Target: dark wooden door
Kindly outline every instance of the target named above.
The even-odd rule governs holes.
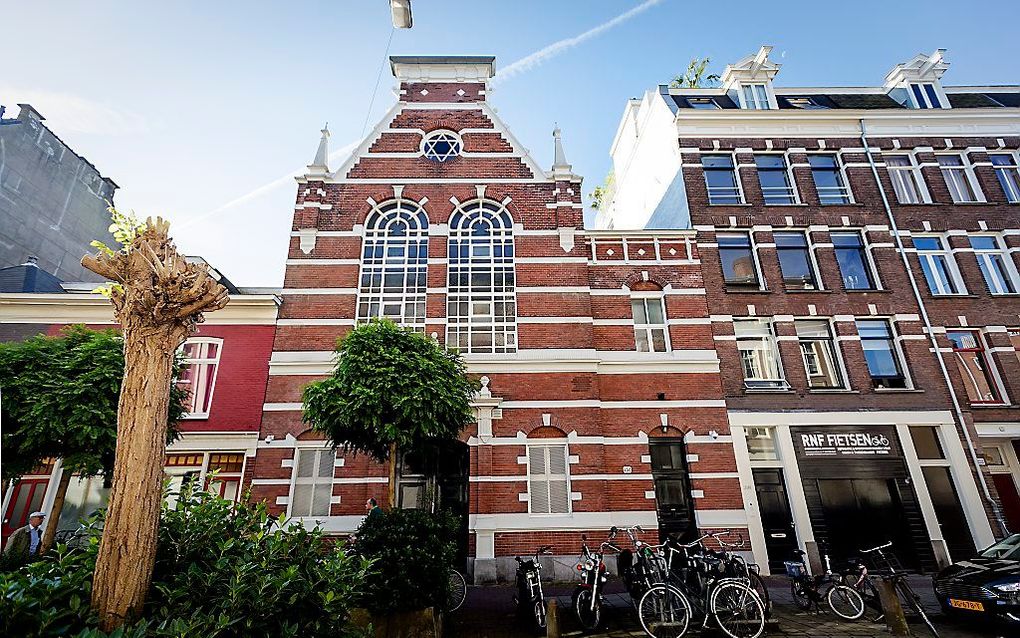
[[[793,559],[793,552],[798,546],[792,514],[789,504],[782,469],[754,469],[753,475],[764,533],[769,566],[772,571],[782,570],[784,561]]]
[[[660,537],[664,538],[668,535],[673,534],[684,539],[694,537],[697,533],[686,454],[686,449],[682,439],[653,440],[649,443]]]

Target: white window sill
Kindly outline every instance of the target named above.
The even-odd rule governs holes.
[[[180,420],[203,420],[209,418],[209,413],[189,413],[182,416]]]

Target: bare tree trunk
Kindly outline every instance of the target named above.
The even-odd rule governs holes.
[[[72,472],[65,467],[61,467],[61,479],[59,480],[52,508],[48,515],[47,525],[44,534],[39,551],[39,555],[45,553],[53,546],[59,520],[65,500],[70,480],[72,476]]]
[[[112,630],[140,616],[151,581],[156,552],[170,389],[175,351],[203,317],[203,313],[223,308],[229,300],[226,289],[210,276],[208,266],[187,262],[177,251],[168,235],[169,224],[160,218],[149,218],[140,229],[121,229],[130,239],[119,252],[108,249],[84,257],[81,265],[115,283],[109,295],[124,338],[125,372],[119,397],[116,452],[111,493],[94,575],[91,603],[105,632]]]
[[[93,600],[100,617],[100,627],[107,632],[139,616],[150,584],[155,557],[160,508],[169,400],[174,354],[184,336],[180,329],[167,326],[161,329],[125,332],[125,373],[118,405],[118,430],[115,466],[108,510],[98,556],[93,584]]]
[[[397,475],[398,453],[397,444],[394,442],[390,444],[389,459],[388,496],[388,505],[391,510],[397,508]]]

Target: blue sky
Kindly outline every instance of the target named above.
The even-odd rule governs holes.
[[[394,98],[387,64],[370,114],[369,106],[391,28],[387,0],[153,3],[105,0],[9,2],[0,14],[0,102],[16,113],[16,103],[29,101],[45,115],[54,131],[121,186],[115,200],[119,207],[171,218],[181,251],[205,256],[238,284],[280,285],[296,186],[284,177],[311,161],[323,121],[329,120],[334,150],[360,138],[367,116],[369,131]],[[413,0],[415,28],[394,33],[389,54],[490,54],[499,69],[557,43],[549,55],[501,82],[489,99],[541,165],[551,165],[553,122],[561,125],[568,158],[585,180],[585,193],[602,181],[611,163],[607,153],[626,99],[668,80],[695,56],[709,56],[716,71],[765,44],[774,45],[773,59],[783,63],[778,85],[878,85],[891,66],[917,53],[949,48],[947,84],[1019,84],[1020,70],[1010,36],[1020,18],[1020,3],[962,4],[958,2],[741,2],[516,0],[512,2]],[[643,4],[649,6],[581,41],[570,40]]]

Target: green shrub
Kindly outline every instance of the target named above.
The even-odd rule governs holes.
[[[354,545],[357,552],[373,561],[373,568],[366,578],[362,591],[362,604],[375,614],[382,614],[397,611],[407,611],[433,607],[442,608],[446,605],[449,593],[448,571],[453,564],[456,553],[454,539],[458,529],[458,518],[448,513],[434,514],[420,510],[398,510],[379,516],[368,516],[357,531]]]
[[[186,489],[173,508],[164,506],[154,575],[142,622],[115,635],[119,638],[154,637],[351,636],[362,633],[349,626],[349,614],[370,564],[330,546],[320,533],[295,525],[280,530],[264,506],[239,506],[201,491],[191,493]],[[103,637],[89,608],[92,575],[99,539],[96,534],[86,546],[72,550],[62,546],[52,555],[15,573],[0,575],[0,635],[44,637],[80,633],[80,638]]]

